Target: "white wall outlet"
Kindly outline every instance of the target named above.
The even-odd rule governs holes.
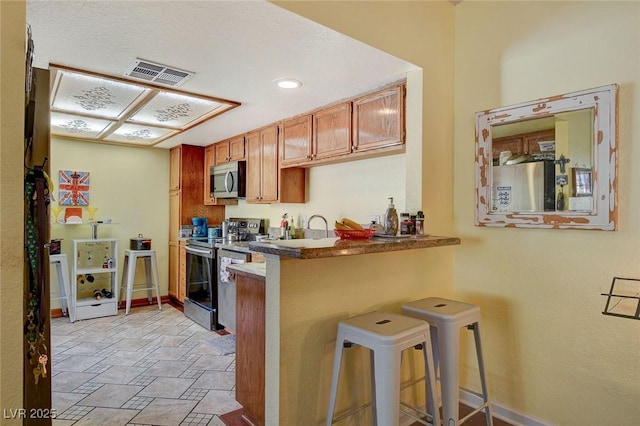
[[[307,229],[308,225],[308,219],[307,215],[300,215],[300,221],[301,226],[303,229]]]
[[[381,221],[380,215],[369,215],[369,223],[374,222],[380,225]]]

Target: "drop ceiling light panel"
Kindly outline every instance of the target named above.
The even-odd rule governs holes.
[[[100,142],[151,146],[240,105],[236,102],[161,88],[123,79],[52,66],[57,71],[52,88],[51,105],[51,134]]]

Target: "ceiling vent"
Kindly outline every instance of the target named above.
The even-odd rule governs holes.
[[[192,72],[181,70],[139,59],[136,59],[127,69],[124,74],[125,76],[137,79],[155,83],[167,86],[176,87],[180,86],[195,74]]]

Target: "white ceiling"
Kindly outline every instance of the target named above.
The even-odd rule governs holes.
[[[27,23],[31,26],[35,49],[34,67],[45,68],[51,63],[120,77],[136,57],[194,72],[195,76],[181,86],[180,90],[237,101],[242,106],[156,145],[164,149],[183,143],[203,146],[373,89],[401,79],[416,66],[264,1],[68,1],[28,0],[27,5]],[[304,86],[295,90],[280,89],[271,83],[282,76],[302,80]]]

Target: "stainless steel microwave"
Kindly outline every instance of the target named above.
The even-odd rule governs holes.
[[[246,161],[235,161],[232,162],[216,165],[210,167],[210,179],[211,197],[220,198],[246,198]]]

